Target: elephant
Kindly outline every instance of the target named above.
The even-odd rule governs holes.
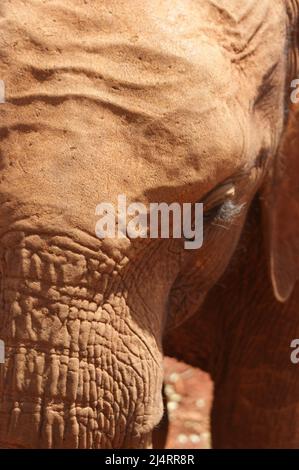
[[[0,448],[151,448],[153,434],[163,415],[163,354],[173,355],[209,371],[215,383],[212,423],[213,447],[295,447],[299,445],[298,408],[298,384],[295,367],[289,360],[289,343],[299,332],[296,282],[299,277],[298,103],[290,99],[291,84],[298,76],[298,0],[142,0],[56,0],[49,2],[30,0],[1,0],[0,77],[5,85],[5,102],[0,104],[0,228],[1,278],[0,339],[5,343],[5,363],[0,365]],[[101,203],[115,204],[120,193],[131,203],[203,203],[204,239],[202,247],[191,251],[184,248],[184,238],[96,237],[96,206]]]

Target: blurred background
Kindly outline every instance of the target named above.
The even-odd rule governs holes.
[[[208,374],[196,368],[191,367],[182,362],[179,362],[174,359],[166,357],[164,362],[165,372],[165,391],[167,398],[167,404],[169,420],[169,430],[166,448],[183,449],[207,449],[211,447],[210,436],[210,424],[209,419],[213,390],[212,382]]]

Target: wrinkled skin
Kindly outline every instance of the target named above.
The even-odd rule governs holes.
[[[188,319],[181,328],[172,330],[164,338],[165,352],[209,372],[214,380],[214,397],[211,420],[212,436],[212,444],[214,448],[293,448],[298,449],[298,400],[299,388],[298,365],[292,363],[290,357],[292,350],[289,345],[293,339],[299,337],[299,319],[298,314],[299,292],[298,286],[288,301],[282,304],[275,299],[267,270],[267,260],[261,228],[261,211],[257,198],[252,205],[246,225],[240,241],[229,267],[208,295],[199,314]],[[160,441],[165,434],[161,428]]]
[[[0,106],[1,166],[0,180],[1,284],[0,338],[6,342],[6,363],[1,367],[0,396],[0,446],[5,447],[72,447],[76,448],[149,447],[153,430],[162,417],[162,339],[164,334],[198,312],[208,293],[225,270],[235,250],[252,200],[270,175],[285,124],[285,92],[290,68],[288,50],[294,46],[286,41],[291,19],[297,17],[296,2],[290,2],[291,16],[287,15],[285,2],[268,0],[231,2],[226,1],[130,0],[123,2],[107,0],[85,2],[78,0],[47,2],[3,0],[1,4],[1,77],[6,83],[7,103]],[[117,194],[126,194],[128,202],[204,202],[210,209],[206,215],[204,249],[184,251],[183,240],[97,239],[95,235],[95,207],[101,202],[116,203]],[[271,279],[281,301],[297,276],[292,272],[284,284],[278,275],[283,261],[275,261]],[[230,213],[225,210],[227,201],[239,210]],[[266,210],[268,194],[272,194],[271,183],[265,190]]]

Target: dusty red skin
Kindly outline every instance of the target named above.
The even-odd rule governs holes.
[[[7,344],[7,360],[0,372],[0,447],[70,448],[151,447],[151,434],[162,416],[163,335],[198,311],[232,259],[253,197],[261,193],[264,204],[265,236],[270,235],[266,257],[270,259],[273,285],[277,299],[285,300],[299,275],[298,135],[298,113],[293,113],[284,151],[288,160],[278,167],[288,169],[288,174],[274,172],[274,160],[285,123],[285,100],[289,70],[295,73],[297,49],[287,38],[291,20],[298,21],[298,0],[263,0],[149,0],[54,0],[1,0],[0,74],[6,85],[6,102],[0,106],[0,239],[1,294],[0,299],[0,336]],[[205,249],[192,252],[183,249],[183,240],[99,240],[95,234],[95,207],[102,202],[115,203],[119,194],[126,194],[128,202],[203,202],[217,211],[205,228]],[[229,444],[223,442],[228,426],[224,420],[216,425],[219,446],[241,445],[239,426]],[[231,377],[227,378],[225,396],[220,392],[218,375],[216,411],[229,409]],[[248,374],[240,372],[240,381],[250,399],[263,398],[270,390],[246,387]],[[237,424],[243,425],[244,402],[238,389],[233,400],[240,407]],[[263,356],[257,345],[249,359]],[[268,436],[269,424],[263,428],[263,444]],[[232,215],[226,206],[244,209]],[[286,194],[290,214],[285,215],[285,198]],[[232,294],[239,293],[239,280]],[[246,339],[252,337],[251,324]],[[277,224],[283,218],[283,231]],[[275,409],[283,404],[274,400]]]

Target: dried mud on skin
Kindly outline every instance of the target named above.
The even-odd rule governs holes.
[[[210,421],[209,417],[212,399],[212,384],[209,375],[198,369],[194,368],[170,358],[166,358],[164,363],[165,371],[165,388],[168,404],[167,403],[169,418],[169,432],[167,440],[166,448],[183,449],[207,449],[211,447],[210,438]]]

